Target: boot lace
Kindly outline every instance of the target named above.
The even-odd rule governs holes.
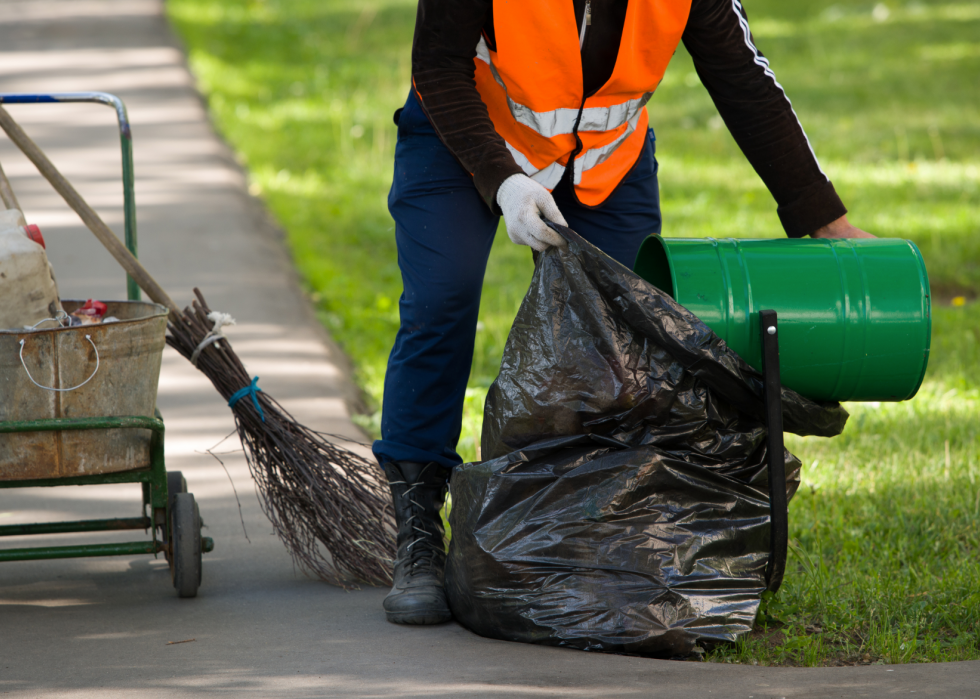
[[[410,484],[403,481],[408,486],[405,496],[412,505],[412,514],[405,522],[411,527],[412,536],[406,547],[408,558],[406,562],[406,569],[412,573],[420,573],[429,572],[433,570],[437,553],[441,551],[441,539],[437,531],[429,531],[419,524],[424,524],[424,519],[421,514],[425,508],[411,497],[412,491],[421,484],[417,483]]]

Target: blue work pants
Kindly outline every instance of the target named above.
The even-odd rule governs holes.
[[[460,435],[464,394],[470,373],[483,279],[499,219],[480,197],[469,174],[441,142],[412,92],[399,116],[393,182],[387,203],[393,220],[404,291],[400,299],[400,326],[389,360],[385,381],[381,429],[383,438],[375,442],[372,450],[381,463],[397,461],[436,462],[448,469],[462,462],[455,449]],[[642,240],[650,234],[659,234],[661,226],[654,133],[651,129],[639,160],[623,182],[599,208],[587,208],[576,201],[565,181],[552,193],[570,228],[630,269]]]

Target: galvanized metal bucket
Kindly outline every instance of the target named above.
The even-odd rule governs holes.
[[[0,330],[0,421],[22,421],[57,418],[86,418],[154,415],[168,310],[154,303],[130,301],[109,301],[107,315],[117,317],[119,322],[28,331]],[[57,478],[135,470],[149,466],[151,431],[139,429],[0,433],[0,480],[25,480]],[[63,307],[70,313],[85,302],[76,300],[62,300]]]
[[[899,239],[768,239],[760,240],[663,238],[650,235],[640,248],[634,268],[638,275],[664,291],[695,314],[749,364],[762,368],[758,310],[776,309],[779,319],[780,366],[783,384],[815,400],[900,401],[914,397],[923,379],[928,362],[931,338],[930,286],[923,258],[913,242]]]

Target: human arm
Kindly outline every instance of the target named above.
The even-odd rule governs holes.
[[[501,184],[511,176],[524,173],[508,150],[502,137],[497,133],[476,87],[474,61],[477,43],[490,16],[492,0],[419,0],[412,54],[413,87],[432,125],[441,140],[473,177],[476,188],[489,207],[496,213],[501,213],[497,200],[497,193]]]
[[[820,166],[791,104],[765,58],[756,47],[740,0],[694,0],[683,40],[694,61],[697,72],[738,145],[771,192],[778,205],[777,212],[788,237],[863,237],[868,235],[846,222],[847,210]]]
[[[476,188],[491,210],[504,216],[508,234],[512,241],[539,251],[562,242],[561,237],[545,225],[544,219],[567,225],[551,195],[544,187],[530,179],[516,163],[501,137],[496,131],[476,87],[474,60],[477,44],[490,17],[491,0],[420,0],[412,55],[413,87],[436,133],[465,169],[472,174]]]

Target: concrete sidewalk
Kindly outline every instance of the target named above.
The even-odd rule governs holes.
[[[980,663],[821,669],[780,669],[659,661],[483,640],[455,624],[422,629],[387,625],[380,606],[385,590],[344,592],[298,574],[259,507],[248,471],[239,452],[223,456],[229,474],[205,452],[234,430],[231,413],[206,379],[168,348],[161,378],[159,404],[167,424],[167,468],[184,471],[216,548],[204,558],[204,582],[197,599],[179,600],[170,585],[166,562],[145,557],[7,563],[0,566],[0,693],[26,697],[163,697],[214,694],[273,697],[803,697],[980,696]],[[192,286],[201,286],[213,308],[229,312],[241,322],[227,333],[252,374],[307,425],[361,439],[345,407],[353,392],[344,358],[330,343],[307,306],[279,234],[247,193],[244,176],[225,145],[214,135],[158,0],[0,0],[0,92],[99,90],[118,94],[128,104],[133,125],[141,260],[180,304],[188,302]],[[118,139],[113,112],[99,105],[10,105],[11,112],[112,227],[122,231]],[[1,136],[0,157],[30,221],[41,225],[64,297],[124,298],[123,273],[23,157]],[[138,514],[139,489],[129,485],[0,492],[0,524]],[[246,536],[229,478],[238,491]],[[238,449],[233,438],[217,451]]]

